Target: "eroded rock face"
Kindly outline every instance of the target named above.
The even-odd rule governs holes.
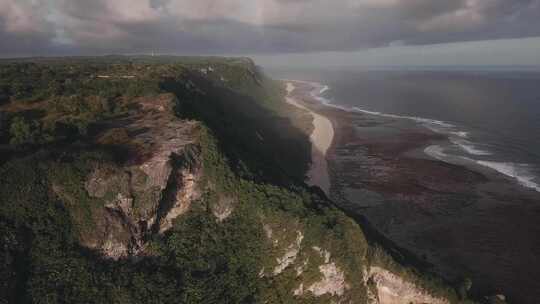
[[[127,161],[125,166],[111,165],[98,166],[88,175],[85,187],[89,196],[106,202],[101,217],[94,239],[82,237],[84,246],[99,250],[106,256],[116,259],[123,257],[144,254],[146,242],[151,234],[164,232],[171,228],[174,220],[188,211],[192,203],[201,197],[202,166],[199,158],[200,149],[195,140],[195,132],[198,126],[196,122],[180,120],[172,112],[173,105],[176,101],[174,95],[164,94],[156,98],[135,100],[135,104],[141,108],[137,115],[128,119],[122,129],[132,135],[129,142],[125,143],[131,150],[133,160]]]
[[[273,270],[273,274],[276,275],[280,274],[285,268],[294,263],[298,254],[300,250],[302,241],[304,237],[303,233],[301,231],[297,231],[296,240],[288,246],[286,251],[284,255],[276,259],[277,265]]]
[[[421,304],[425,303],[434,304],[447,304],[450,302],[445,299],[435,297],[411,283],[406,281],[402,278],[385,269],[378,267],[370,267],[369,276],[368,280],[370,280],[374,283],[376,292],[377,301],[373,303],[384,304]]]
[[[318,268],[322,276],[320,280],[306,287],[304,283],[301,283],[293,292],[294,295],[299,296],[304,295],[306,291],[308,291],[315,296],[319,297],[327,294],[333,296],[342,296],[349,287],[345,279],[345,274],[343,270],[338,267],[334,261],[331,261],[331,252],[316,246],[311,248],[318,253],[324,260],[323,264],[319,265]]]
[[[234,198],[226,196],[221,196],[217,201],[211,208],[212,213],[216,218],[218,222],[221,222],[228,218],[233,212],[235,207],[236,200]]]
[[[115,259],[131,255],[138,255],[144,250],[146,238],[153,233],[162,233],[171,228],[174,220],[188,211],[192,203],[201,197],[200,183],[202,171],[199,163],[189,162],[185,156],[179,156],[175,154],[167,165],[166,172],[170,172],[166,179],[160,179],[163,184],[156,184],[156,180],[149,176],[138,176],[137,172],[141,167],[115,168],[115,171],[104,173],[104,169],[96,168],[89,177],[85,187],[91,197],[98,197],[105,200],[105,221],[97,227],[105,241],[83,244],[89,247],[100,250],[107,256]],[[107,177],[102,175],[111,174]],[[186,151],[185,153],[196,153]],[[134,180],[136,176],[138,181]]]
[[[159,232],[162,233],[166,231],[172,227],[173,220],[186,213],[189,209],[192,202],[200,198],[201,193],[197,186],[200,179],[200,171],[193,172],[187,168],[176,170],[176,192],[174,196],[174,202],[171,208],[165,212],[165,216],[161,220],[159,224]]]
[[[203,172],[200,156],[201,151],[196,141],[197,122],[179,120],[173,115],[171,104],[175,102],[173,95],[164,95],[155,100],[145,99],[136,102],[143,108],[137,115],[128,119],[121,128],[131,135],[129,145],[135,147],[134,160],[127,161],[124,165],[104,165],[95,167],[87,177],[85,188],[89,197],[105,202],[95,217],[100,217],[94,236],[82,236],[81,244],[100,251],[106,256],[115,259],[144,255],[147,242],[153,234],[164,233],[172,227],[175,220],[188,212],[201,196],[206,186],[202,183]],[[273,260],[273,264],[267,270],[261,269],[258,277],[276,279],[290,268],[300,281],[291,292],[295,296],[331,297],[338,303],[345,303],[350,286],[346,279],[345,271],[327,248],[305,246],[303,226],[298,222],[285,224],[263,224],[263,230],[273,246],[279,253]],[[366,286],[372,281],[375,288],[368,296],[370,303],[385,304],[399,304],[420,303],[447,304],[446,300],[433,297],[385,269],[368,266],[363,279]],[[236,197],[221,196],[209,209],[219,222],[224,221],[235,211]],[[309,267],[321,274],[316,280],[302,282],[302,276]],[[314,250],[320,257],[316,263],[305,257],[308,250]],[[63,193],[59,187],[56,192]]]
[[[333,262],[321,265],[319,269],[323,276],[323,278],[309,287],[308,290],[316,296],[320,296],[326,294],[335,295],[339,296],[343,295],[348,286],[345,280],[345,276],[343,271]]]

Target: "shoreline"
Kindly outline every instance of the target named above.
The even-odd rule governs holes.
[[[310,92],[308,102],[305,102],[306,106],[298,105],[308,111],[322,116],[331,121],[335,130],[339,125],[339,121],[336,120],[336,113],[342,112],[376,117],[383,119],[387,118],[401,120],[405,120],[413,122],[435,134],[439,134],[443,136],[422,148],[421,156],[417,152],[415,157],[426,157],[452,165],[460,166],[497,179],[505,179],[520,186],[525,188],[525,191],[530,190],[540,193],[540,183],[532,181],[535,177],[529,173],[524,171],[522,167],[526,168],[528,164],[516,163],[498,160],[479,160],[464,156],[456,156],[447,154],[442,151],[443,147],[439,144],[444,141],[448,145],[456,145],[461,149],[475,156],[491,155],[491,153],[486,151],[457,142],[451,138],[451,134],[460,138],[467,138],[468,132],[459,130],[446,133],[435,130],[427,124],[433,124],[449,128],[458,128],[454,125],[446,122],[428,118],[393,114],[370,111],[355,107],[348,109],[341,106],[328,103],[323,99]],[[321,83],[298,80],[282,80],[286,82],[293,82],[321,88],[320,95],[330,87]],[[327,158],[331,151],[325,154]],[[332,151],[333,143],[329,150]]]
[[[335,131],[331,120],[325,116],[318,113],[306,106],[302,104],[301,98],[310,98],[309,93],[304,91],[296,92],[297,96],[293,92],[300,90],[295,84],[306,84],[306,82],[291,80],[282,80],[286,85],[287,94],[284,100],[289,104],[301,109],[309,112],[313,119],[313,129],[310,135],[310,140],[312,144],[312,162],[309,170],[307,174],[308,179],[308,184],[317,186],[323,190],[329,196],[331,183],[329,173],[327,156],[335,137]]]
[[[466,161],[450,162],[436,157],[427,149],[434,146],[453,144],[448,135],[436,132],[422,124],[422,118],[353,111],[327,104],[316,95],[325,88],[323,84],[303,81],[283,80],[298,88],[295,93],[289,85],[288,96],[293,105],[324,117],[331,122],[334,133],[330,147],[325,150],[326,170],[331,186],[331,191],[325,192],[340,208],[353,217],[358,216],[365,217],[370,224],[399,247],[411,252],[432,266],[433,271],[447,280],[456,280],[465,273],[473,280],[472,295],[503,294],[522,303],[540,296],[538,281],[540,269],[531,270],[529,266],[536,261],[531,252],[540,252],[540,243],[536,242],[536,235],[540,235],[540,226],[536,224],[540,213],[540,193],[519,183],[513,178],[486,166]],[[516,282],[508,286],[507,281]]]
[[[434,145],[452,144],[447,135],[438,133],[413,120],[345,110],[313,100],[305,105],[333,122],[335,132],[334,141],[327,155],[332,188],[329,197],[349,214],[365,216],[370,224],[396,244],[433,265],[433,271],[448,280],[454,280],[467,272],[473,281],[472,294],[478,296],[489,294],[504,294],[517,301],[539,296],[540,285],[535,283],[540,276],[540,269],[531,270],[529,265],[535,261],[530,252],[540,252],[540,244],[535,241],[540,231],[540,226],[536,224],[540,208],[537,203],[540,199],[539,193],[490,168],[471,163],[452,163],[433,157],[426,149]],[[508,280],[516,283],[508,286]],[[519,275],[527,272],[527,276]]]

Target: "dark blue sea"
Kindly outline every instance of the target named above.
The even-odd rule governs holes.
[[[411,71],[388,70],[384,71],[333,71],[315,71],[280,74],[286,77],[319,82],[327,86],[321,94],[323,102],[346,109],[401,119],[413,120],[436,132],[448,135],[449,143],[430,146],[424,151],[435,158],[451,162],[457,159],[486,167],[505,175],[523,186],[540,192],[540,72],[534,71],[491,70],[487,71],[440,71],[436,70],[424,71],[419,70]]]

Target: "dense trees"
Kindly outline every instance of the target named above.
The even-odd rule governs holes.
[[[73,218],[68,208],[50,192],[48,184],[61,182],[54,177],[61,168],[47,155],[36,156],[11,162],[0,168],[0,231],[3,241],[0,250],[0,273],[2,277],[0,288],[0,303],[198,303],[225,302],[232,303],[251,302],[257,293],[256,279],[262,247],[259,223],[250,211],[240,212],[237,216],[222,224],[217,223],[214,216],[203,207],[211,202],[209,195],[200,202],[201,207],[179,221],[172,231],[154,240],[155,255],[136,262],[104,260],[93,253],[78,246],[78,234],[72,222]],[[84,156],[76,162],[83,162],[79,166],[84,166]],[[68,178],[77,181],[76,177]]]
[[[263,232],[263,223],[273,223],[282,226],[285,237],[294,239],[301,226],[310,260],[320,260],[311,248],[322,245],[333,250],[333,258],[345,271],[351,285],[351,300],[365,299],[365,289],[359,279],[368,248],[361,230],[354,222],[332,206],[327,199],[305,187],[302,182],[309,163],[311,147],[307,135],[291,123],[287,106],[281,102],[283,91],[280,85],[264,77],[248,59],[106,57],[100,59],[92,58],[0,63],[0,104],[2,96],[9,101],[0,108],[0,137],[7,135],[10,143],[0,147],[15,151],[10,159],[1,159],[0,172],[0,303],[284,303],[292,301],[291,291],[298,285],[296,272],[292,267],[284,272],[283,279],[262,280],[259,274],[262,268],[274,266],[276,250]],[[150,235],[145,255],[132,259],[110,260],[80,245],[81,236],[94,230],[93,210],[103,207],[103,201],[91,200],[84,186],[91,169],[97,166],[122,167],[110,145],[121,145],[130,139],[129,133],[118,124],[98,141],[92,136],[109,125],[138,114],[138,105],[132,102],[134,98],[172,92],[177,98],[175,111],[178,116],[200,121],[197,143],[200,147],[204,178],[208,184],[200,200],[193,203],[190,211],[176,220],[172,229],[163,234]],[[211,210],[223,195],[234,198],[234,211],[229,218],[219,222]],[[317,264],[305,273],[305,280],[312,282],[321,276]],[[381,250],[378,260],[389,259]],[[313,298],[305,297],[305,303],[313,303]]]
[[[4,62],[0,71],[0,98],[4,96],[2,131],[6,134],[13,149],[30,149],[0,166],[0,235],[3,241],[0,250],[0,303],[252,303],[261,297],[259,274],[264,255],[265,245],[260,215],[262,208],[288,208],[303,213],[302,199],[288,190],[271,185],[254,183],[250,178],[257,176],[259,180],[287,183],[293,175],[299,183],[309,159],[309,148],[299,154],[282,155],[271,151],[289,142],[270,136],[280,128],[286,131],[286,125],[273,125],[275,116],[260,104],[280,93],[255,84],[256,79],[242,65],[230,67],[226,60],[219,61],[153,62],[129,63],[120,58],[122,64],[87,60],[77,61],[13,63]],[[178,96],[177,115],[200,120],[210,128],[201,137],[206,176],[215,186],[215,190],[207,192],[190,213],[177,221],[172,230],[151,240],[150,255],[136,260],[110,261],[80,246],[78,240],[81,234],[92,229],[92,219],[82,220],[94,207],[84,191],[84,178],[92,166],[112,162],[115,157],[94,143],[89,133],[93,125],[127,115],[136,109],[129,103],[133,98],[170,92]],[[220,194],[230,193],[240,198],[233,217],[218,223],[210,210]],[[229,82],[226,88],[221,78],[201,77],[198,70],[211,62]],[[55,193],[54,187],[61,187],[81,199],[69,204]],[[84,144],[84,151],[53,143],[67,139]],[[290,166],[292,175],[286,178],[278,166]],[[268,142],[261,142],[255,132],[263,133]],[[303,162],[292,162],[287,155],[294,155]],[[119,144],[120,140],[116,135],[108,141]],[[283,163],[276,166],[280,156]]]
[[[6,93],[11,105],[7,121],[0,126],[5,134],[9,135],[13,144],[41,144],[59,141],[81,139],[90,135],[93,126],[101,121],[118,117],[130,111],[130,103],[134,98],[168,92],[175,94],[178,98],[177,112],[179,116],[200,120],[217,132],[234,167],[246,174],[260,178],[272,175],[275,180],[284,173],[297,181],[303,180],[311,154],[310,143],[304,132],[292,125],[290,113],[294,111],[281,102],[284,92],[280,85],[265,77],[248,59],[186,58],[108,57],[107,58],[57,59],[37,60],[25,62],[0,61],[0,92]],[[40,112],[37,116],[29,112]]]
[[[29,122],[21,116],[16,116],[12,121],[10,127],[11,143],[15,145],[27,143],[34,143],[37,139],[37,135],[39,132],[39,125],[36,121]]]

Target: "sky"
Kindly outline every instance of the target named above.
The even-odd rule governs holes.
[[[454,63],[481,61],[528,64],[537,64],[540,32],[540,0],[113,0],[0,0],[0,57],[82,55],[158,53],[165,54],[252,54],[270,62],[279,58],[276,54],[287,54],[288,58],[308,54],[306,61],[324,58],[334,63],[343,53],[360,62],[387,61],[398,64],[421,60],[420,52],[434,62],[444,62],[445,58],[454,58]],[[485,51],[495,54],[486,57]],[[462,56],[453,56],[456,51]]]
[[[424,45],[398,46],[390,46],[364,49],[351,52],[341,52],[337,51],[329,52],[283,54],[251,54],[257,63],[265,67],[285,69],[289,67],[305,69],[314,68],[335,68],[342,69],[348,67],[370,69],[380,69],[408,67],[414,69],[421,69],[433,67],[453,68],[460,69],[476,68],[480,66],[492,68],[529,69],[540,70],[540,38],[535,37],[531,38],[522,38],[460,42]]]

